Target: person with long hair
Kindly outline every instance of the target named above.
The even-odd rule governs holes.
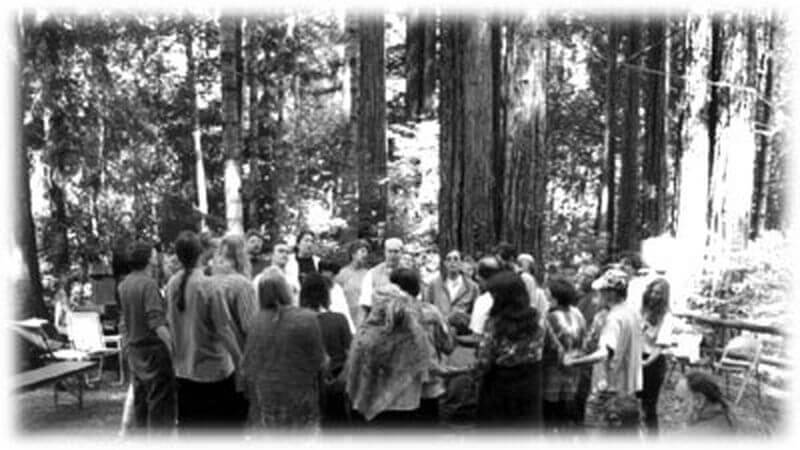
[[[577,301],[577,293],[572,283],[562,276],[553,276],[548,281],[548,290],[556,303],[547,314],[547,333],[543,358],[544,370],[544,405],[543,409],[545,422],[549,428],[556,430],[573,426],[577,421],[575,398],[580,377],[579,369],[562,367],[560,357],[565,354],[575,354],[580,352],[586,333],[586,324],[582,315],[575,305]]]
[[[320,328],[325,349],[330,358],[328,369],[322,378],[321,407],[323,425],[341,425],[346,423],[348,419],[348,414],[342,374],[348,351],[352,341],[352,334],[346,317],[341,313],[331,311],[331,293],[329,287],[329,281],[325,276],[312,272],[306,275],[301,288],[300,297],[300,306],[315,312]]]
[[[246,339],[250,324],[259,309],[254,288],[250,280],[250,260],[246,251],[246,242],[243,235],[229,234],[222,238],[213,266],[213,281],[220,288],[224,302],[231,316],[234,331],[240,349],[244,349]],[[237,376],[237,398],[231,401],[239,405],[238,414],[243,425],[247,415],[247,400],[242,392],[241,379]]]
[[[643,388],[640,398],[644,415],[644,422],[648,431],[654,433],[658,431],[658,420],[657,407],[660,390],[665,378],[667,370],[667,362],[662,350],[669,346],[673,328],[673,324],[669,310],[669,284],[664,278],[657,278],[648,284],[642,297],[641,315],[643,319],[643,363]]]
[[[253,430],[274,429],[318,429],[320,421],[319,388],[320,376],[327,367],[329,359],[326,354],[317,314],[307,309],[292,305],[292,295],[286,278],[280,273],[267,271],[259,278],[258,295],[260,309],[253,320],[246,342],[242,370],[242,378],[249,401],[248,427]]]
[[[539,312],[531,306],[526,286],[519,275],[504,270],[488,280],[487,289],[493,300],[489,313],[484,336],[477,351],[476,374],[480,379],[477,414],[480,426],[520,426],[537,428],[541,425],[542,399],[541,357],[544,331],[539,325]]]
[[[175,242],[175,252],[183,268],[167,282],[166,293],[168,304],[167,318],[174,336],[175,349],[173,362],[178,383],[178,430],[185,431],[240,425],[236,392],[235,371],[241,360],[241,352],[234,330],[233,321],[221,293],[211,278],[206,276],[198,263],[203,250],[197,234],[191,231],[182,231]]]
[[[710,436],[729,435],[738,431],[738,424],[734,414],[726,400],[718,383],[709,375],[702,372],[694,371],[688,373],[679,380],[675,390],[679,403],[679,410],[682,414],[684,428],[675,431],[682,434],[687,433]]]

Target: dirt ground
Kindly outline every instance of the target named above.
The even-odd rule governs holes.
[[[116,372],[109,371],[104,374],[104,380],[99,387],[84,390],[84,408],[79,408],[76,399],[64,393],[59,394],[59,405],[54,407],[52,386],[43,387],[32,391],[16,394],[17,434],[22,438],[29,436],[54,435],[58,436],[67,433],[72,437],[81,437],[116,438],[120,429],[120,420],[126,392],[126,386],[114,387],[113,382],[117,376]],[[743,433],[753,436],[773,437],[782,435],[781,419],[787,415],[782,410],[780,402],[763,395],[761,401],[757,401],[755,387],[750,385],[740,404],[733,408]],[[680,435],[680,424],[676,412],[677,407],[674,388],[681,371],[675,370],[663,387],[659,404],[659,412],[662,435]],[[472,427],[460,425],[449,430],[461,433]],[[730,396],[735,395],[737,383],[731,387]]]

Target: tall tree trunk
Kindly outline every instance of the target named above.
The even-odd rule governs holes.
[[[243,233],[243,218],[241,192],[241,173],[240,169],[241,153],[241,123],[240,119],[241,101],[241,91],[240,72],[236,69],[241,66],[241,26],[239,18],[226,16],[221,19],[221,49],[220,54],[222,81],[223,148],[225,159],[224,179],[225,187],[225,207],[228,232]]]
[[[200,128],[197,96],[196,89],[196,62],[194,56],[194,32],[191,28],[191,24],[187,23],[184,33],[186,62],[187,66],[186,79],[186,85],[189,99],[188,104],[190,111],[193,149],[195,157],[195,175],[198,205],[198,210],[202,213],[201,224],[201,230],[207,230],[206,217],[208,213],[207,185],[202,147],[202,133]]]
[[[425,24],[418,8],[413,8],[408,12],[406,26],[405,60],[406,78],[406,118],[413,119],[417,117],[421,114],[423,97],[422,91],[424,75],[424,59],[423,61],[425,38]]]
[[[720,105],[720,89],[718,84],[722,77],[722,67],[724,39],[723,32],[723,19],[721,15],[713,15],[711,21],[711,51],[709,71],[710,87],[710,94],[708,106],[707,126],[708,132],[707,178],[708,182],[707,197],[706,222],[709,229],[716,231],[716,226],[713,222],[713,195],[714,163],[717,157],[718,139],[718,129]]]
[[[503,36],[503,19],[495,16],[490,19],[490,35],[491,85],[491,102],[492,138],[493,142],[491,148],[492,172],[494,180],[509,180],[506,176],[506,167],[507,167],[505,142],[506,138],[506,125],[504,119],[506,109],[503,95],[504,75]],[[490,203],[493,207],[494,222],[492,228],[494,233],[493,240],[498,242],[503,234],[504,191],[498,183],[498,188],[493,190]]]
[[[495,243],[494,210],[491,205],[493,189],[497,188],[492,171],[492,152],[486,151],[494,145],[492,129],[493,104],[492,97],[491,33],[490,20],[477,16],[468,17],[452,16],[442,22],[441,85],[440,116],[441,123],[440,144],[440,186],[439,235],[440,249],[458,248],[470,255],[487,250]]]
[[[15,193],[15,210],[12,214],[14,221],[14,235],[15,245],[20,251],[23,261],[20,279],[14,280],[14,310],[13,317],[19,319],[34,317],[52,319],[44,302],[39,263],[35,223],[33,219],[31,204],[31,196],[28,155],[28,144],[23,141],[21,146],[14,151]],[[23,18],[26,24],[19,24],[20,53],[18,61],[23,61],[24,53],[32,49],[27,23],[30,19],[29,15]],[[20,107],[20,112],[17,117],[18,136],[24,136],[23,130],[24,116],[21,112],[25,109]],[[29,86],[24,86],[21,92],[28,92]]]
[[[421,95],[421,115],[425,116],[429,116],[435,112],[435,94],[437,74],[436,54],[437,34],[437,19],[434,11],[429,10],[425,10],[422,17],[425,39],[424,39],[422,56],[423,66],[422,88]]]
[[[757,239],[763,227],[766,203],[766,195],[765,182],[767,175],[767,158],[771,143],[770,135],[771,121],[771,107],[773,84],[773,75],[774,26],[772,18],[767,20],[766,31],[767,48],[765,60],[766,66],[763,92],[756,102],[756,111],[755,126],[757,143],[754,167],[752,203],[750,230],[750,239]],[[751,20],[750,25],[753,29],[755,25]],[[754,28],[750,33],[755,34]]]
[[[261,117],[263,113],[259,108],[259,85],[256,75],[258,68],[258,47],[259,41],[257,33],[257,25],[255,21],[248,19],[247,26],[247,48],[246,52],[247,82],[249,99],[248,103],[249,107],[248,152],[249,173],[248,178],[248,202],[246,228],[259,228],[261,221],[259,211],[259,198],[260,186],[263,180],[259,166],[259,161],[262,157],[261,153],[260,130],[262,123]]]
[[[502,222],[504,226],[502,238],[521,249],[532,252],[538,264],[543,264],[544,246],[544,229],[547,206],[547,158],[545,141],[546,133],[546,74],[547,44],[541,33],[541,19],[535,16],[528,15],[510,23],[507,31],[509,76],[507,145],[505,165],[507,172],[502,179],[504,183],[502,191]]]
[[[604,146],[605,150],[603,178],[604,190],[602,205],[602,222],[599,228],[605,232],[608,246],[607,254],[614,254],[616,206],[616,135],[617,131],[616,122],[616,103],[617,57],[619,41],[619,35],[618,26],[612,17],[608,24],[608,43],[606,57],[607,62],[605,108]]]
[[[634,66],[638,65],[638,55],[640,51],[640,45],[641,25],[638,19],[632,19],[628,25],[626,58],[629,65],[626,71],[626,102],[624,119],[623,144],[621,159],[619,219],[617,241],[619,250],[638,251],[639,243],[638,204],[639,172],[638,143],[639,121],[639,73]]]
[[[359,20],[359,75],[357,144],[358,160],[359,221],[358,232],[359,237],[378,237],[380,230],[386,227],[387,195],[387,185],[384,181],[387,175],[386,134],[386,111],[385,90],[384,19],[381,13],[363,13]]]
[[[645,102],[647,106],[645,114],[645,146],[646,152],[642,162],[644,181],[644,191],[643,206],[645,231],[648,236],[658,236],[664,229],[666,210],[665,195],[666,185],[663,180],[667,176],[665,115],[667,111],[667,100],[669,80],[668,72],[667,23],[667,18],[655,18],[650,21],[648,32],[647,79]]]

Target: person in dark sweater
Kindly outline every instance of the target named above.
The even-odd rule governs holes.
[[[320,402],[323,426],[339,426],[348,423],[348,410],[345,399],[344,383],[341,374],[345,364],[352,339],[352,334],[346,318],[340,313],[330,311],[330,293],[328,279],[314,271],[305,276],[300,293],[300,306],[316,312],[326,352],[330,358],[329,369],[323,377]]]
[[[131,271],[118,286],[118,293],[122,309],[120,331],[123,338],[123,346],[127,351],[127,357],[133,380],[135,425],[150,432],[157,431],[167,431],[175,426],[176,416],[176,381],[172,364],[173,340],[167,324],[165,303],[159,292],[156,282],[148,273],[149,267],[155,263],[156,254],[152,246],[138,240],[129,246],[127,262]]]

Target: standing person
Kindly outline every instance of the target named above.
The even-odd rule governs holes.
[[[199,237],[201,244],[202,251],[199,260],[199,265],[202,269],[204,274],[209,277],[212,273],[213,269],[212,265],[214,257],[219,247],[220,242],[219,238],[215,237],[211,232],[205,231],[200,233]]]
[[[628,432],[637,431],[640,425],[640,412],[639,403],[635,396],[642,388],[642,324],[638,311],[632,309],[626,303],[628,274],[618,269],[609,269],[593,283],[592,287],[600,292],[601,304],[609,309],[599,336],[598,348],[590,354],[578,357],[568,355],[564,357],[563,364],[568,367],[595,364],[591,392],[587,401],[585,417],[585,426],[595,430],[602,429]]]
[[[271,264],[253,279],[253,283],[256,293],[257,298],[259,298],[259,291],[260,279],[267,275],[274,276],[282,276],[286,281],[289,287],[293,305],[297,306],[299,303],[299,293],[300,289],[299,278],[287,275],[287,266],[290,259],[290,248],[285,239],[279,239],[273,245],[270,259]]]
[[[178,384],[178,430],[196,430],[211,427],[240,425],[239,420],[235,378],[234,373],[241,359],[241,353],[233,327],[233,321],[220,292],[212,279],[204,275],[203,270],[198,264],[202,249],[198,236],[192,231],[182,231],[175,242],[175,251],[183,268],[167,282],[166,293],[169,307],[167,317],[174,336],[175,347],[174,366]]]
[[[574,306],[577,301],[577,293],[573,285],[565,277],[557,276],[548,280],[548,290],[556,303],[547,314],[548,333],[545,342],[545,349],[543,357],[543,373],[544,383],[543,394],[544,402],[543,411],[545,422],[548,427],[557,430],[571,427],[576,424],[575,397],[579,381],[579,369],[561,366],[561,355],[579,353],[586,334],[586,324],[579,310]]]
[[[245,249],[246,245],[244,236],[233,234],[222,238],[214,266],[213,282],[219,287],[224,302],[231,316],[233,329],[239,349],[244,349],[245,344],[250,324],[258,309],[258,305],[255,294],[255,290],[250,281],[250,261]],[[237,374],[237,392],[235,398],[230,399],[233,405],[238,405],[238,410],[239,423],[244,424],[247,416],[248,405],[241,384],[241,374]]]
[[[133,393],[133,417],[136,426],[149,432],[174,430],[176,416],[176,382],[172,364],[173,342],[167,323],[164,301],[159,292],[156,282],[149,274],[149,268],[157,261],[154,248],[143,241],[136,241],[129,246],[126,262],[131,272],[122,280],[117,289],[121,307],[120,331],[122,338],[122,346],[125,350],[132,377]]]
[[[359,326],[362,320],[362,316],[359,306],[359,301],[362,282],[368,270],[366,259],[369,252],[369,244],[366,240],[360,239],[350,243],[348,246],[348,253],[350,256],[350,263],[341,269],[335,277],[334,281],[341,286],[344,292],[351,318],[355,327]]]
[[[369,315],[362,324],[353,342],[346,366],[346,390],[354,409],[372,424],[378,427],[419,426],[420,410],[424,382],[430,377],[435,353],[424,328],[420,304],[416,299],[420,286],[418,275],[412,269],[398,268],[392,272],[390,283],[375,290]]]
[[[469,319],[475,299],[479,296],[479,289],[476,283],[464,276],[461,271],[462,267],[461,253],[457,250],[452,250],[446,255],[444,274],[434,277],[427,288],[424,299],[435,306],[453,327],[461,334],[468,334]]]
[[[598,266],[590,264],[581,267],[577,274],[577,286],[579,298],[577,307],[584,318],[587,326],[587,334],[582,347],[583,353],[590,353],[596,350],[597,342],[608,308],[601,309],[599,295],[592,288],[592,284],[601,274]],[[575,422],[579,425],[583,425],[586,402],[591,389],[593,365],[586,365],[578,368],[579,378],[575,399]]]
[[[359,303],[363,310],[363,317],[368,316],[372,305],[373,294],[378,288],[390,284],[389,276],[392,271],[400,266],[400,262],[403,248],[403,243],[401,239],[397,238],[388,238],[384,243],[384,261],[371,269],[367,271],[362,281]]]
[[[278,273],[268,271],[259,281],[259,301],[260,309],[253,321],[251,330],[246,343],[242,368],[243,379],[250,405],[247,423],[251,429],[260,430],[279,428],[289,428],[318,429],[320,419],[319,396],[319,379],[327,364],[327,358],[317,316],[314,312],[291,305],[292,299],[286,279]]]
[[[247,233],[246,249],[251,268],[251,272],[250,277],[251,279],[263,271],[269,265],[269,261],[262,256],[264,241],[263,237],[255,230],[251,228]]]
[[[531,307],[526,288],[520,277],[512,272],[505,271],[493,276],[488,282],[487,290],[491,293],[493,301],[486,327],[484,338],[481,342],[477,354],[476,373],[479,378],[478,413],[479,425],[490,427],[497,426],[519,426],[538,428],[541,424],[542,405],[541,400],[541,355],[544,330],[539,326],[538,311]]]
[[[648,431],[653,434],[658,433],[658,419],[657,408],[660,390],[665,378],[667,370],[667,362],[662,350],[671,344],[671,337],[674,327],[669,308],[669,284],[664,278],[659,278],[648,284],[643,295],[641,313],[643,320],[643,389],[641,393],[641,399],[645,425]]]
[[[334,282],[334,279],[339,270],[339,266],[335,262],[328,260],[321,260],[318,265],[320,275],[326,280],[329,290],[330,304],[328,308],[332,312],[341,314],[345,319],[351,333],[355,333],[356,330],[355,325],[350,315],[350,311],[345,294],[342,288],[338,283]]]
[[[321,393],[321,411],[323,426],[328,425],[334,426],[346,424],[348,420],[348,413],[344,388],[344,378],[342,374],[352,340],[352,334],[346,318],[341,314],[330,310],[331,303],[329,282],[323,275],[311,273],[306,276],[301,288],[300,299],[300,306],[315,312],[319,325],[325,350],[330,359],[328,369],[322,378]]]
[[[315,254],[316,248],[316,237],[314,233],[309,230],[303,230],[298,236],[295,247],[295,252],[290,254],[285,269],[287,278],[290,278],[292,283],[296,279],[297,286],[302,285],[303,278],[308,274],[312,272],[318,272],[318,266],[320,258]]]
[[[527,289],[531,304],[539,313],[540,327],[544,328],[546,314],[550,307],[550,303],[544,290],[539,285],[531,273],[522,270],[516,265],[517,251],[514,246],[506,242],[502,242],[495,247],[494,252],[497,258],[506,269],[511,270],[519,274]]]

